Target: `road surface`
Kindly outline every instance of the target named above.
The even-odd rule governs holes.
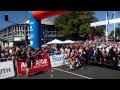
[[[49,69],[50,70],[41,71],[33,73],[30,74],[29,79],[120,79],[120,70],[115,70],[103,67],[93,66],[87,66],[87,67],[83,69],[71,70],[67,70],[67,71],[62,69],[62,67],[57,67]],[[25,75],[20,75],[20,76],[9,78],[12,79],[26,79]]]

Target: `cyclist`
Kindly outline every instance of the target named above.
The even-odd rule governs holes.
[[[77,51],[76,53],[75,49],[72,49],[72,53],[71,51],[69,58],[71,63],[70,69],[75,69],[75,58],[77,54],[76,55]]]

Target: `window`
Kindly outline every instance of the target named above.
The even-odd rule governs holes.
[[[2,36],[3,35],[3,31],[1,31]]]
[[[7,30],[5,28],[4,34],[8,33],[7,32]]]
[[[15,32],[14,35],[17,35],[17,32]]]
[[[10,29],[10,32],[12,32],[12,26]]]
[[[16,26],[16,30],[19,30],[18,26]]]
[[[25,26],[25,30],[28,30],[28,26]]]
[[[41,30],[43,30],[43,26],[42,25]]]
[[[17,35],[19,35],[19,31],[17,31]]]
[[[8,28],[8,33],[10,33],[10,28]]]
[[[25,29],[23,25],[23,31]]]
[[[55,32],[53,32],[53,35],[55,35]]]
[[[14,26],[14,30],[16,30],[16,26]]]
[[[28,30],[30,30],[30,26],[28,24],[27,28],[28,26]]]
[[[19,35],[22,35],[22,31],[19,31]]]
[[[19,26],[19,30],[21,30],[21,26]]]
[[[48,34],[51,34],[51,32],[48,32]]]

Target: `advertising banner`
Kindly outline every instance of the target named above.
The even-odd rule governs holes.
[[[4,78],[14,77],[15,75],[13,63],[13,61],[7,61],[5,62],[0,62],[0,79],[6,79]]]
[[[51,66],[49,57],[43,57],[41,58],[36,58],[33,60],[31,60],[31,67],[29,73],[35,72],[41,70],[49,69]],[[26,74],[26,69],[27,65],[25,60],[18,60],[17,63],[17,67],[18,75],[21,74]]]
[[[50,57],[51,67],[57,67],[62,65],[64,60],[65,60],[66,54],[62,54],[60,55],[51,55]]]
[[[41,20],[36,20],[36,18],[32,16],[32,12],[30,12],[30,43],[33,48],[39,48],[41,45],[42,34],[41,33]]]

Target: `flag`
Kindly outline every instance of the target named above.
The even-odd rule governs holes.
[[[106,11],[107,18],[109,16],[108,11]],[[108,23],[109,25],[109,21],[108,19]]]
[[[106,11],[107,16],[109,16],[108,11]]]
[[[114,13],[113,11],[112,18],[114,18]]]

